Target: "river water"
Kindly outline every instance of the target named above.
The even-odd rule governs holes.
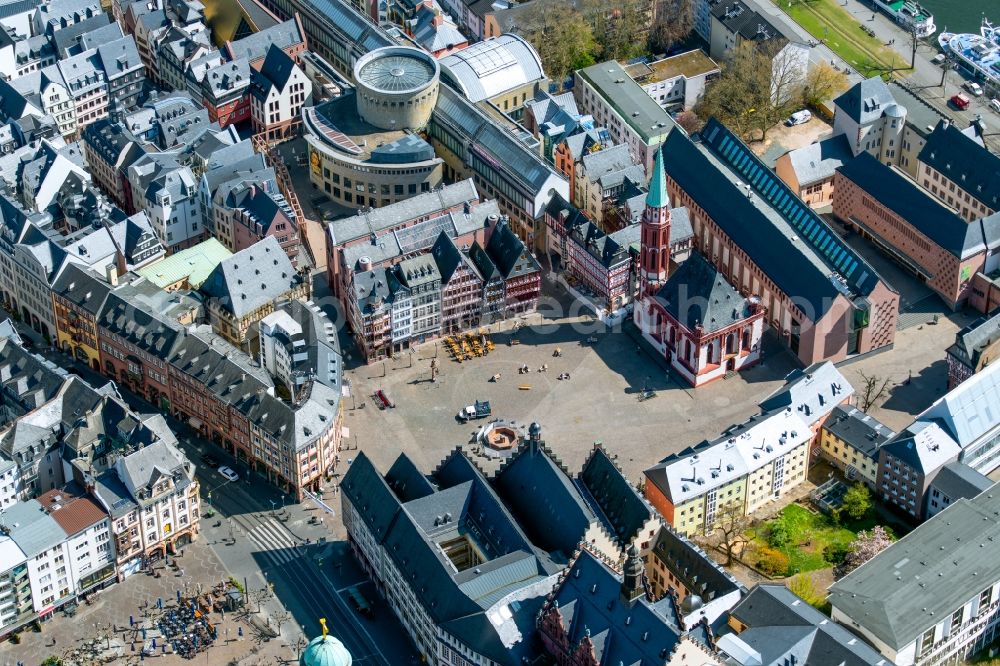
[[[919,0],[917,1],[933,14],[939,31],[946,29],[950,32],[965,32],[978,33],[981,25],[981,21],[984,11],[991,22],[1000,23],[1000,3],[995,0]]]

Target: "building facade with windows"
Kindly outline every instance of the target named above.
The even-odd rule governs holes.
[[[960,663],[989,646],[997,637],[1000,626],[1000,560],[984,556],[984,549],[1000,537],[1000,525],[995,518],[1000,508],[1000,492],[985,491],[973,499],[960,499],[830,587],[831,618],[860,634],[884,656],[899,666],[918,666]]]
[[[709,120],[696,142],[681,132],[671,132],[664,145],[663,161],[668,193],[673,205],[688,208],[695,240],[694,247],[710,260],[740,293],[758,295],[768,314],[768,323],[805,366],[824,360],[837,360],[893,346],[900,297],[865,260],[838,237],[831,227],[801,200],[730,131],[715,120]]]
[[[760,404],[761,413],[740,424],[731,427],[717,440],[703,442],[672,455],[645,471],[644,495],[664,518],[665,522],[684,535],[710,533],[714,528],[722,511],[733,511],[746,516],[786,494],[806,479],[812,446],[822,424],[837,405],[846,402],[853,393],[853,388],[832,364],[828,362],[791,373],[786,379],[786,385]]]
[[[641,165],[647,174],[652,172],[656,152],[676,126],[670,115],[615,61],[607,61],[576,71],[574,90],[579,108],[584,113],[592,115],[596,124],[606,128],[615,144],[627,145],[633,163]]]
[[[986,271],[992,255],[1000,248],[1000,218],[967,221],[938,201],[906,176],[893,168],[880,163],[869,154],[863,153],[839,168],[834,180],[833,213],[857,232],[902,264],[940,295],[950,307],[957,308],[969,298],[974,275]]]
[[[860,480],[873,490],[877,484],[879,448],[897,434],[873,417],[854,407],[838,404],[820,430],[819,444],[821,456],[843,471],[847,481]]]

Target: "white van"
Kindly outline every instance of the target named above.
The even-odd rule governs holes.
[[[990,100],[990,107],[996,112],[1000,113],[1000,99],[994,98]]]
[[[786,125],[790,127],[803,124],[809,122],[813,116],[809,110],[800,110],[791,115],[786,122]]]

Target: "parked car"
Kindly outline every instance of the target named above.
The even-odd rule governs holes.
[[[200,457],[200,461],[205,465],[212,468],[217,468],[220,466],[220,462],[217,458],[210,454],[205,454]]]
[[[965,83],[964,88],[969,92],[975,96],[982,96],[984,92],[980,84],[974,81],[969,81]]]
[[[933,58],[932,59],[932,63],[940,65],[946,61],[947,57],[946,53],[940,53]]]
[[[999,113],[1000,113],[1000,99],[996,98],[990,100],[990,107],[995,111]]]
[[[477,400],[474,404],[466,406],[458,413],[457,417],[460,421],[465,422],[475,419],[485,418],[491,414],[491,406],[489,401],[481,401]]]
[[[237,482],[239,479],[239,475],[231,468],[227,466],[218,467],[218,471],[223,477],[232,482]]]
[[[786,121],[786,125],[790,127],[806,123],[810,121],[812,117],[810,110],[801,110],[792,114]]]
[[[955,107],[960,110],[965,110],[969,108],[971,102],[967,96],[963,94],[959,93],[950,98],[949,102]]]

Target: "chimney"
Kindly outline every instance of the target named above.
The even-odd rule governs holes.
[[[106,268],[106,279],[108,283],[112,286],[118,286],[118,267],[114,264],[109,264]]]

